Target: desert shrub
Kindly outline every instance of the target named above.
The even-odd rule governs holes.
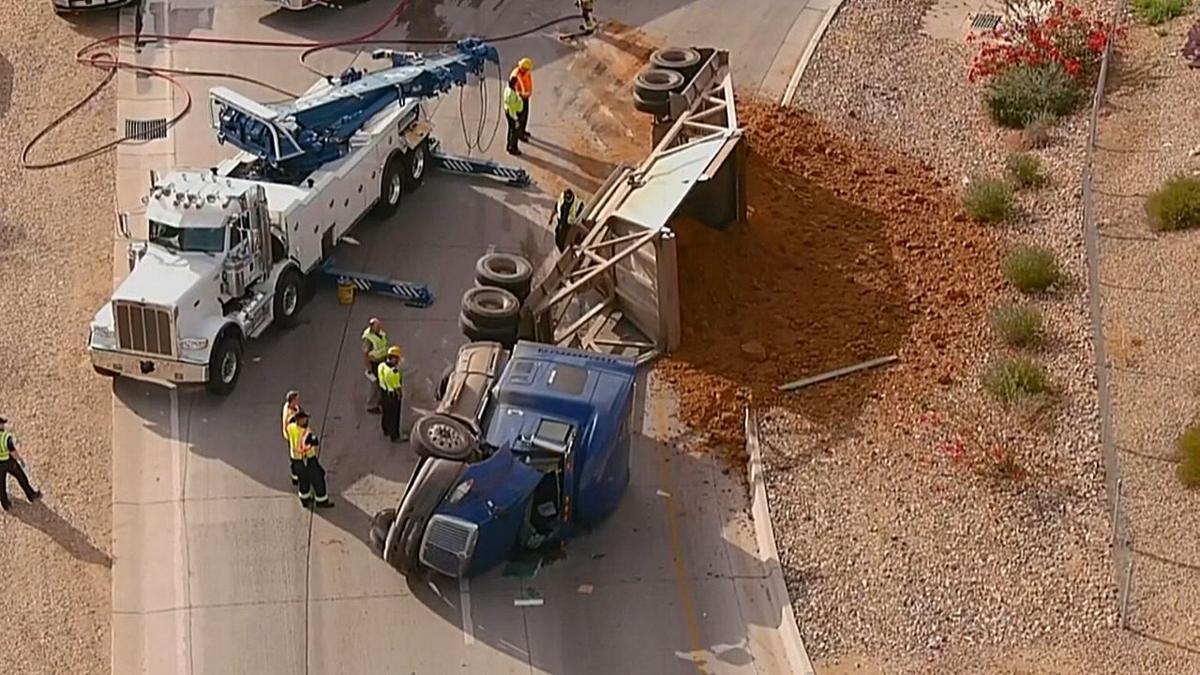
[[[1185,39],[1185,43],[1182,49],[1182,54],[1191,67],[1200,67],[1200,20],[1191,26]]]
[[[1016,348],[1026,348],[1035,346],[1040,343],[1042,337],[1043,321],[1041,313],[1037,308],[1030,305],[1003,305],[994,310],[991,319],[992,328],[1006,345]]]
[[[1040,363],[1028,356],[1016,356],[994,363],[983,375],[983,386],[991,394],[1003,403],[1014,403],[1046,393],[1049,388],[1048,374]]]
[[[1046,184],[1046,178],[1042,172],[1040,161],[1037,156],[1026,153],[1015,153],[1008,156],[1005,166],[1005,172],[1011,182],[1021,188],[1038,187]]]
[[[972,218],[980,222],[993,223],[1002,221],[1012,214],[1014,203],[1012,190],[1004,181],[993,178],[975,178],[970,181],[964,191],[962,199],[963,207]]]
[[[1172,178],[1167,181],[1147,199],[1146,207],[1152,229],[1167,231],[1189,229],[1200,225],[1200,178],[1185,175]]]
[[[1072,79],[1060,65],[1053,63],[1038,65],[1016,64],[1002,71],[989,81],[984,97],[984,103],[991,118],[999,125],[1010,128],[1024,128],[1036,119],[1048,117],[1060,117],[1076,110],[1083,100],[1083,93],[1079,83]]]
[[[1002,261],[1002,271],[1010,283],[1023,292],[1036,292],[1046,290],[1060,279],[1060,270],[1056,256],[1050,249],[1040,246],[1018,246],[1009,252]]]
[[[1185,486],[1191,488],[1200,487],[1200,425],[1193,425],[1184,432],[1176,441],[1176,447],[1179,453],[1180,463],[1177,468],[1177,477]]]
[[[1157,25],[1184,14],[1191,0],[1134,0],[1132,7],[1135,15],[1143,22],[1150,25]]]
[[[1058,118],[1052,114],[1044,113],[1034,116],[1025,126],[1021,133],[1021,141],[1024,148],[1031,149],[1038,149],[1047,147],[1051,141],[1050,132]]]

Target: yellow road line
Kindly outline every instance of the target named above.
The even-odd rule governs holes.
[[[660,479],[664,494],[663,501],[667,519],[670,545],[672,550],[674,574],[692,650],[695,655],[695,662],[699,672],[708,675],[707,665],[700,627],[687,574],[684,553],[682,548],[679,523],[674,506],[669,464],[667,454],[669,450],[666,442],[656,439],[660,452]],[[651,412],[656,432],[661,433],[666,429],[665,411],[659,397],[651,394],[650,399]]]

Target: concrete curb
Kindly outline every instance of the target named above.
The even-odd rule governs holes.
[[[800,82],[812,58],[819,43],[835,15],[843,4],[844,0],[833,0],[833,4],[825,13],[808,43],[793,73],[780,104],[785,107],[790,105]]]
[[[749,456],[749,475],[751,491],[751,513],[759,555],[767,567],[766,585],[769,596],[781,605],[782,613],[780,636],[784,644],[791,673],[795,675],[816,675],[801,637],[779,559],[765,487],[765,472],[758,435],[758,425],[756,417],[748,407],[745,414],[746,446]]]

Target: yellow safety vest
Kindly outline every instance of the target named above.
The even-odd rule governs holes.
[[[288,427],[292,420],[292,418],[299,410],[298,408],[294,410],[285,402],[282,409],[282,423],[281,428],[284,439],[288,440]]]
[[[386,358],[386,354],[388,346],[386,332],[381,330],[378,334],[371,331],[369,326],[362,334],[362,340],[366,341],[371,347],[368,353],[369,358],[374,361],[382,361]]]
[[[392,368],[388,363],[384,362],[379,364],[377,371],[377,377],[379,385],[384,392],[391,392],[400,391],[402,383],[402,375],[398,367]]]
[[[289,455],[291,459],[298,460],[303,458],[302,454],[301,443],[306,429],[304,429],[294,422],[288,424],[287,431],[289,446]]]
[[[8,461],[10,458],[10,454],[8,446],[10,440],[13,436],[12,432],[4,431],[0,431],[0,461]]]
[[[564,215],[564,203],[565,193],[561,193],[556,204],[556,213],[560,222],[565,215],[567,226],[573,226],[578,224],[585,205],[577,195]]]

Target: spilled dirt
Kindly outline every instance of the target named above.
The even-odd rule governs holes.
[[[784,404],[822,427],[836,431],[853,423],[868,399],[886,401],[893,396],[914,397],[929,387],[952,384],[963,375],[961,365],[983,327],[986,301],[1000,288],[998,240],[959,212],[950,187],[918,162],[848,142],[802,112],[742,100],[738,105],[749,148],[747,166],[748,218],[722,232],[682,218],[671,223],[677,233],[683,339],[678,351],[660,362],[659,369],[679,392],[681,417],[693,428],[709,430],[710,440],[740,466],[744,464],[743,411],[746,404]],[[778,385],[875,358],[897,354],[898,364],[829,381],[791,393],[778,392]]]

